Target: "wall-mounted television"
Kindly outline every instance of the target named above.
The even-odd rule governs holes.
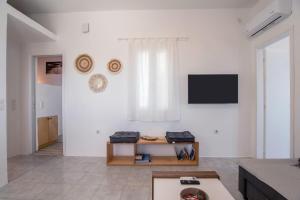
[[[238,74],[201,74],[203,75],[196,74],[188,75],[188,104],[221,104],[238,103]]]

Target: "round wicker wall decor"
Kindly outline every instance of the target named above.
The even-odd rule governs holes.
[[[107,81],[108,82],[105,76],[101,74],[95,74],[91,76],[89,80],[89,86],[92,91],[96,93],[102,92],[106,89],[107,85]]]
[[[107,65],[109,71],[113,73],[117,73],[120,72],[120,71],[122,67],[122,63],[117,59],[113,59],[109,61]]]
[[[82,54],[77,57],[75,62],[75,66],[78,71],[82,73],[87,73],[91,71],[93,66],[93,61],[91,57],[89,55],[85,54]]]

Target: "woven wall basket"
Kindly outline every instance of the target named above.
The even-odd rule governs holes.
[[[93,61],[91,57],[89,55],[85,54],[82,54],[77,57],[75,62],[75,66],[78,71],[82,73],[88,73],[92,70],[93,66]]]
[[[107,65],[109,71],[113,73],[119,73],[121,71],[122,67],[122,63],[117,59],[113,59],[109,61]]]
[[[107,81],[108,82],[105,76],[101,74],[95,74],[91,76],[89,80],[89,86],[92,91],[96,93],[102,92],[106,89],[107,85]]]

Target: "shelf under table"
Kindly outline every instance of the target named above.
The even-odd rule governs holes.
[[[108,165],[123,166],[121,165],[127,166],[136,164],[135,163],[134,156],[113,156],[107,163]]]
[[[156,166],[184,166],[197,165],[197,161],[195,160],[178,160],[176,156],[152,156],[151,159],[152,159],[150,164],[149,162],[149,165]]]
[[[196,166],[200,163],[198,158],[199,154],[199,144],[198,142],[190,143],[174,143],[177,144],[190,144],[194,146],[195,150],[195,160],[178,160],[176,156],[151,156],[151,161],[152,162],[143,164],[137,163],[135,161],[135,156],[137,152],[137,146],[140,145],[149,145],[153,144],[166,145],[173,145],[168,143],[167,142],[164,138],[160,138],[159,140],[155,141],[148,141],[140,140],[136,143],[132,144],[134,145],[134,151],[132,156],[120,156],[114,155],[113,146],[116,143],[112,143],[108,142],[107,145],[107,165],[112,166]]]

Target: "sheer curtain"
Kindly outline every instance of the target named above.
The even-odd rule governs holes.
[[[177,63],[177,39],[131,39],[129,42],[129,119],[137,121],[174,121],[180,119],[179,106],[179,96],[178,92],[179,90],[177,72],[178,68]]]

